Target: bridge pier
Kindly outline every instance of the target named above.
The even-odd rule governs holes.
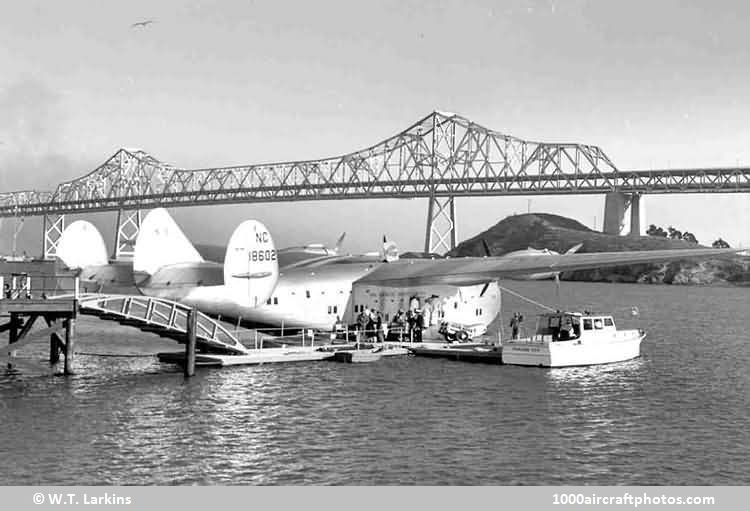
[[[641,193],[636,193],[628,194],[621,192],[609,192],[605,198],[605,206],[603,228],[603,232],[607,234],[619,235],[624,234],[625,220],[625,215],[628,210],[630,214],[629,223],[629,236],[637,236],[643,234],[643,226],[645,218],[642,208]]]
[[[641,194],[636,193],[631,194],[630,209],[630,227],[629,236],[638,236],[642,234],[641,211]]]
[[[425,246],[424,253],[438,253],[442,254],[455,248],[457,235],[456,230],[456,219],[455,200],[453,196],[445,197],[431,196],[428,200],[428,207]]]

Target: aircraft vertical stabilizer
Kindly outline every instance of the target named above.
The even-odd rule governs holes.
[[[260,222],[253,220],[247,220],[239,225],[234,232],[228,244],[224,264],[224,277],[225,285],[229,290],[235,300],[253,307],[263,304],[272,294],[278,281],[279,273],[277,254],[273,240],[267,228]]]
[[[108,264],[108,257],[105,243],[101,235],[95,226],[86,220],[77,220],[66,227],[62,234],[57,247],[57,255],[68,268],[77,269]]]
[[[133,271],[146,273],[151,276],[162,267],[176,264],[193,263],[201,263],[203,259],[176,223],[165,209],[159,207],[149,212],[143,220],[136,240],[133,263]]]

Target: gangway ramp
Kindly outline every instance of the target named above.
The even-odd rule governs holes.
[[[98,317],[102,319],[116,321],[121,324],[135,327],[146,332],[154,333],[160,336],[170,338],[180,343],[187,343],[188,314],[191,308],[181,303],[165,299],[145,296],[86,294],[78,295],[79,313]],[[250,350],[239,341],[236,336],[219,322],[201,312],[197,312],[196,346],[201,352],[231,355],[247,354]]]

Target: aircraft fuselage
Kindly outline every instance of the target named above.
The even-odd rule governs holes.
[[[399,310],[407,310],[416,303],[424,312],[426,331],[425,338],[438,338],[437,328],[441,321],[469,325],[488,325],[497,315],[500,309],[500,293],[496,283],[465,286],[441,285],[424,285],[405,287],[391,287],[379,284],[376,279],[361,280],[385,264],[397,265],[402,263],[362,262],[332,262],[325,264],[282,269],[276,286],[266,302],[255,306],[240,299],[224,285],[188,285],[190,269],[169,268],[167,272],[157,272],[141,290],[146,294],[179,301],[196,307],[206,313],[239,319],[246,322],[285,328],[307,328],[330,331],[338,319],[346,323],[354,323],[359,312],[366,308],[380,312],[385,323],[389,322]],[[184,271],[186,278],[179,278]]]

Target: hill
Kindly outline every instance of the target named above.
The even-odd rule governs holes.
[[[577,244],[583,243],[578,253],[614,251],[698,248],[703,246],[685,241],[649,236],[616,236],[594,231],[573,219],[547,213],[534,213],[509,216],[482,233],[461,243],[448,254],[455,257],[464,256],[484,256],[485,252],[482,241],[486,242],[493,256],[527,248],[548,249],[562,253]],[[746,258],[737,257],[730,259],[707,260],[702,262],[682,261],[654,264],[645,264],[611,268],[566,272],[560,277],[566,280],[684,284],[750,284],[750,263]]]

